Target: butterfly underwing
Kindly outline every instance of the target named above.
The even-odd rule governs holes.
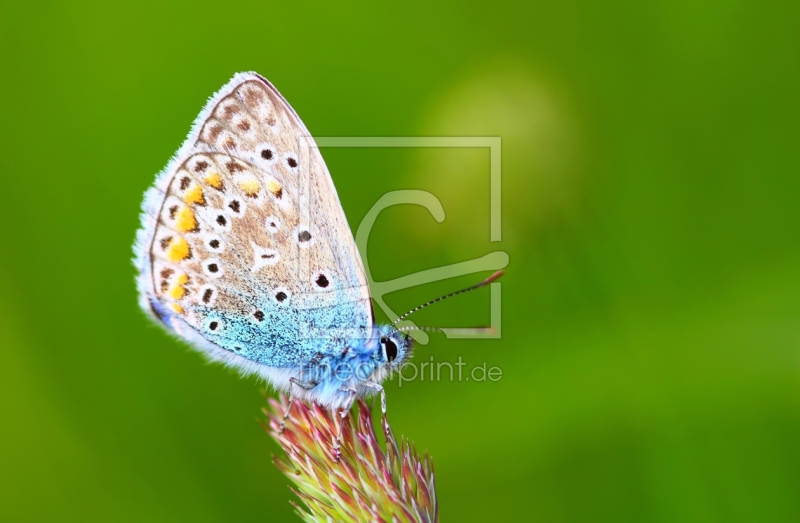
[[[140,305],[153,319],[212,360],[264,378],[276,388],[298,398],[334,409],[349,407],[356,398],[383,390],[380,383],[410,357],[413,340],[391,326],[375,326],[369,290],[361,260],[329,173],[318,148],[294,110],[266,79],[253,73],[239,73],[208,101],[193,125],[187,139],[144,196],[141,224],[134,247]]]

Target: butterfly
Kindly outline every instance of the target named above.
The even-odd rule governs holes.
[[[295,398],[333,409],[348,409],[358,397],[380,393],[382,409],[385,413],[385,396],[381,382],[393,372],[398,372],[412,354],[413,339],[392,325],[375,325],[369,288],[360,256],[326,165],[303,122],[271,83],[257,73],[239,73],[211,98],[195,122],[187,139],[144,196],[140,226],[134,247],[140,305],[156,322],[203,353],[210,359],[260,377]],[[486,285],[493,277],[472,288]]]

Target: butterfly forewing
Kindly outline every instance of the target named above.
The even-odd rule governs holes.
[[[368,337],[372,328],[371,304],[363,267],[329,173],[318,150],[301,120],[269,82],[254,73],[239,74],[214,97],[200,115],[189,138],[149,193],[145,203],[144,228],[139,240],[149,253],[138,262],[146,284],[139,284],[144,299],[164,323],[183,335],[184,323],[203,339],[256,363],[272,366],[293,366],[308,360],[316,352],[341,351],[350,339]]]

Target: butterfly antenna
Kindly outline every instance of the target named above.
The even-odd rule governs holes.
[[[481,282],[468,288],[462,289],[437,298],[414,308],[397,318],[391,325],[393,327],[399,322],[410,315],[417,311],[442,300],[486,286],[499,278],[504,274],[504,270],[499,270]]]
[[[406,327],[401,327],[396,330],[403,332],[417,331],[432,332],[439,332],[444,333],[446,330],[446,328],[438,327],[414,326],[404,326]]]
[[[496,331],[494,327],[461,328],[432,327],[428,326],[407,326],[396,329],[401,332],[419,331],[428,332],[438,332],[446,334],[475,335],[479,335],[494,334]]]

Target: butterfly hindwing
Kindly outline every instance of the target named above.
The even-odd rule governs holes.
[[[140,280],[139,285],[142,302],[177,333],[201,346],[219,348],[254,363],[274,367],[289,367],[305,364],[317,353],[343,351],[349,339],[368,336],[372,328],[371,304],[363,267],[327,168],[310,135],[294,111],[268,81],[253,73],[239,74],[214,96],[200,115],[189,138],[146,197],[143,227],[138,238]]]

